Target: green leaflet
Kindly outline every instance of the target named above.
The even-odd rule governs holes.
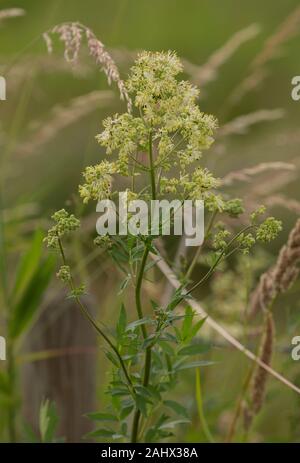
[[[52,403],[48,400],[42,402],[40,409],[39,422],[40,433],[42,442],[53,442],[58,420],[54,403]]]

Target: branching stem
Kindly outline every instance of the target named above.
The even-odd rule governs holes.
[[[135,291],[136,307],[139,319],[143,319],[143,314],[141,300],[141,293],[142,283],[146,265],[149,252],[147,245],[145,245],[144,251],[137,279],[136,287]],[[153,153],[153,147],[152,132],[150,129],[149,138],[149,154],[150,172],[151,192],[152,200],[156,200],[155,168],[154,166]],[[151,345],[146,348],[144,369],[143,386],[146,387],[148,386],[150,377],[151,369],[151,359],[152,355],[151,350]],[[138,440],[139,424],[141,414],[140,410],[136,408],[133,419],[131,438],[131,442],[135,444]],[[145,324],[142,324],[141,327],[142,333],[144,340],[148,337],[147,330]]]
[[[132,395],[135,395],[135,390],[129,374],[127,370],[126,366],[122,358],[122,357],[117,348],[109,338],[99,326],[91,315],[86,307],[81,300],[79,296],[76,295],[75,290],[76,290],[73,278],[72,279],[72,275],[69,284],[70,288],[74,295],[76,302],[85,318],[87,319],[97,332],[106,342],[115,353],[119,361],[122,370],[124,374],[129,388]],[[67,265],[67,262],[61,240],[58,236],[59,248],[64,265]]]

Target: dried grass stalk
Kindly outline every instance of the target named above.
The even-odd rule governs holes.
[[[280,47],[292,38],[299,33],[300,17],[300,9],[299,5],[296,9],[291,12],[288,16],[279,26],[276,30],[274,34],[269,37],[265,42],[264,46],[261,52],[255,58],[252,63],[252,68],[263,66],[272,59],[280,54]]]
[[[9,8],[11,9],[6,9],[0,10],[0,21],[4,20],[9,18],[18,17],[22,16],[26,14],[25,10],[20,8]]]
[[[201,66],[197,66],[191,63],[185,61],[185,68],[190,75],[194,83],[203,87],[204,85],[217,78],[218,71],[221,66],[231,58],[231,57],[242,44],[257,36],[260,31],[258,24],[253,24],[237,32],[221,47],[212,54],[205,64]]]
[[[114,94],[110,91],[94,91],[89,93],[72,99],[67,106],[58,105],[53,107],[47,120],[33,124],[31,125],[32,134],[27,141],[23,142],[19,149],[20,154],[27,155],[37,152],[39,148],[53,139],[56,134],[65,128],[91,113],[96,109],[103,105],[111,103]]]
[[[269,197],[266,198],[264,202],[266,206],[272,207],[277,206],[282,206],[289,210],[290,211],[294,212],[298,215],[300,216],[300,201],[296,200],[292,198],[288,198],[283,195],[279,194],[277,195],[273,195]]]
[[[248,192],[257,198],[261,197],[265,198],[279,191],[281,191],[289,184],[297,179],[298,175],[297,171],[298,167],[294,159],[292,159],[290,163],[294,164],[294,168],[289,170],[271,170],[268,172],[266,171],[263,178],[263,181],[257,182],[256,181],[255,188],[251,187],[251,191]],[[258,202],[261,203],[261,198]]]
[[[269,308],[276,296],[287,291],[295,281],[299,275],[300,251],[300,219],[298,219],[294,227],[290,233],[287,243],[282,248],[277,259],[276,265],[262,275],[256,288],[251,297],[247,316],[252,317],[262,310]]]
[[[210,317],[200,304],[194,299],[189,297],[186,301],[193,308],[199,317],[207,319],[204,322],[220,335],[232,346],[241,352],[249,359],[254,362],[271,375],[283,384],[299,394],[300,394],[300,388],[275,370],[269,365],[262,361],[261,359],[248,349],[229,333],[227,330],[211,317]],[[181,285],[179,281],[164,259],[154,254],[150,253],[150,256],[167,279],[172,285],[174,289],[179,289]]]
[[[52,35],[57,34],[59,38],[64,44],[65,49],[64,54],[66,61],[73,63],[77,62],[80,49],[84,40],[86,40],[90,54],[94,59],[96,63],[106,75],[109,85],[113,81],[117,84],[120,94],[121,99],[126,101],[128,110],[130,113],[132,107],[132,103],[123,80],[121,79],[119,71],[115,62],[102,43],[88,27],[78,22],[68,22],[57,25],[43,34],[47,47],[49,53],[52,53],[53,49]]]
[[[246,133],[249,128],[253,125],[261,122],[277,120],[284,116],[284,112],[282,109],[264,110],[265,109],[257,111],[244,115],[240,116],[227,123],[218,130],[218,137],[226,136],[234,134],[242,134]]]
[[[246,402],[243,402],[242,407],[243,425],[245,431],[247,431],[250,429],[253,419],[253,413]]]
[[[281,47],[297,34],[299,33],[300,19],[300,8],[299,6],[294,10],[290,14],[279,26],[276,30],[265,42],[261,52],[257,54],[251,64],[251,71],[249,76],[245,78],[239,86],[235,90],[229,100],[231,104],[235,104],[249,92],[258,86],[267,75],[267,72],[265,67],[268,62],[281,54]]]
[[[6,66],[0,64],[0,75],[4,75],[9,76],[10,90],[13,94],[21,86],[24,84],[24,78],[33,79],[38,75],[39,77],[44,74],[52,74],[61,72],[64,73],[70,73],[79,78],[85,78],[90,75],[92,70],[90,66],[82,60],[75,67],[68,64],[63,58],[63,57],[51,55],[26,56],[26,59],[16,61],[12,67],[10,67],[7,72]]]
[[[236,171],[233,171],[226,175],[222,180],[222,185],[226,185],[226,186],[230,185],[236,181],[248,182],[251,181],[251,177],[267,172],[271,171],[278,170],[282,173],[282,170],[289,171],[295,171],[295,165],[290,163],[282,162],[264,162],[266,163],[261,163],[254,166]]]
[[[268,374],[267,374],[266,370],[258,366],[256,371],[254,374],[251,392],[251,409],[255,415],[260,411],[263,404],[266,390],[266,383]],[[275,329],[273,317],[271,312],[267,311],[265,318],[265,327],[260,349],[259,357],[263,363],[270,366],[272,357],[275,333]]]

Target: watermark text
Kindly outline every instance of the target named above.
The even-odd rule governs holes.
[[[6,99],[6,79],[2,76],[0,76],[0,99],[1,101],[5,101]]]
[[[292,339],[291,343],[296,347],[293,347],[292,352],[291,350],[291,355],[293,360],[298,361],[300,360],[300,336],[296,336]]]
[[[0,360],[6,360],[6,341],[4,337],[2,336],[0,336]]]
[[[291,92],[291,96],[294,101],[299,101],[300,99],[300,76],[294,76],[291,81],[293,88]]]
[[[98,202],[96,210],[102,214],[98,219],[96,225],[96,229],[98,234],[103,236],[107,234],[124,236],[128,234],[135,235],[167,236],[172,234],[177,235],[185,235],[185,246],[199,246],[203,243],[204,237],[204,202],[201,200],[185,200],[181,201],[177,199],[170,201],[165,199],[161,200],[151,200],[149,205],[146,201],[140,199],[132,200],[128,200],[127,192],[121,192],[119,195],[119,201],[118,208],[112,200],[105,199]]]

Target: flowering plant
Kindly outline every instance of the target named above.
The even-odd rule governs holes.
[[[88,166],[83,173],[84,182],[79,187],[79,193],[84,203],[114,198],[119,192],[113,189],[114,179],[123,178],[127,184],[127,196],[132,199],[141,198],[147,201],[171,197],[182,200],[204,200],[206,213],[209,217],[206,228],[204,245],[208,247],[212,255],[211,266],[199,282],[192,283],[192,272],[199,259],[201,247],[196,250],[192,259],[181,274],[181,285],[165,305],[157,301],[148,301],[142,297],[143,279],[152,266],[148,258],[154,255],[160,258],[159,243],[160,237],[152,236],[150,232],[143,235],[111,236],[107,235],[95,238],[95,244],[104,247],[125,273],[124,288],[131,284],[134,290],[137,319],[128,323],[128,314],[123,304],[115,328],[109,331],[94,319],[86,307],[83,299],[84,287],[75,283],[65,248],[65,237],[80,227],[80,221],[63,209],[53,215],[54,224],[45,240],[49,247],[59,251],[63,262],[57,276],[68,285],[82,312],[103,339],[108,348],[107,355],[113,366],[112,376],[108,389],[111,399],[110,409],[105,413],[91,413],[90,418],[97,421],[109,421],[115,425],[96,429],[91,436],[149,442],[171,436],[173,425],[188,422],[188,412],[181,404],[167,399],[167,392],[175,387],[183,370],[209,364],[205,360],[190,361],[190,356],[201,354],[204,346],[195,339],[205,320],[196,320],[192,309],[187,307],[183,315],[175,309],[210,277],[219,264],[235,252],[248,253],[257,240],[267,242],[275,238],[281,228],[281,223],[271,216],[259,224],[259,218],[265,211],[261,207],[249,217],[249,224],[234,234],[226,229],[224,222],[215,222],[221,216],[235,218],[244,212],[241,200],[228,198],[217,192],[221,182],[208,170],[200,164],[202,152],[210,147],[217,124],[214,117],[201,112],[197,103],[199,93],[198,89],[185,80],[178,80],[178,75],[183,71],[181,63],[174,52],[162,53],[143,52],[138,57],[125,84],[126,95],[131,95],[133,109],[106,119],[103,123],[104,129],[96,138],[100,145],[104,147],[109,158],[94,166]],[[173,422],[166,410],[180,416]]]

